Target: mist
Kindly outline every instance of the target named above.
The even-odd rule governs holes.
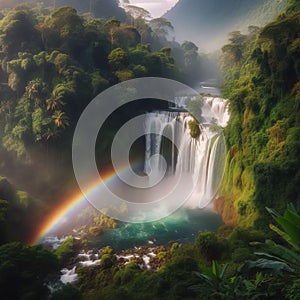
[[[246,0],[239,1],[233,0],[224,1],[220,0],[209,1],[205,0],[181,0],[176,4],[174,8],[167,12],[164,17],[171,21],[175,29],[176,41],[181,42],[188,40],[192,41],[199,47],[200,51],[207,52],[212,52],[221,48],[227,41],[227,36],[229,32],[238,30],[243,32],[247,31],[248,26],[253,25],[261,27],[274,18],[284,7],[287,1],[271,0],[267,0],[263,1],[259,0],[250,1]]]

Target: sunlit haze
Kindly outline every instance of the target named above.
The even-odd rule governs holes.
[[[130,3],[130,4],[141,7],[147,10],[151,13],[152,17],[156,18],[161,16],[174,6],[178,1],[179,0],[143,0],[131,0]]]

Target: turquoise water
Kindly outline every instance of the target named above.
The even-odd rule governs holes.
[[[175,241],[181,243],[192,243],[197,235],[199,231],[212,231],[216,232],[218,228],[222,225],[221,217],[210,210],[192,209],[186,209],[182,208],[173,214],[159,221],[148,223],[139,224],[125,223],[118,228],[109,230],[104,233],[95,240],[89,243],[93,247],[102,247],[109,245],[115,250],[121,250],[154,243],[156,245],[167,245],[171,241]]]

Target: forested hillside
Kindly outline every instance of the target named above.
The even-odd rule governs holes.
[[[47,0],[43,1],[33,0],[0,0],[0,9],[9,8],[13,8],[19,5],[24,4],[35,5],[39,3],[47,7],[58,8],[64,6],[71,6],[75,8],[82,13],[88,13],[86,12],[92,13],[95,17],[100,18],[106,18],[115,17],[120,20],[124,21],[126,17],[125,11],[119,7],[119,0],[90,0],[86,1],[74,0]]]
[[[286,203],[291,202],[300,209],[299,187],[300,183],[299,163],[300,147],[300,116],[299,112],[300,80],[300,15],[298,1],[290,1],[288,13],[282,13],[277,19],[261,29],[253,28],[248,35],[244,35],[239,32],[230,33],[230,44],[223,46],[223,67],[226,83],[224,93],[230,100],[231,119],[226,130],[228,147],[227,168],[223,185],[224,198],[220,202],[220,210],[228,223],[233,225],[265,227],[269,221],[265,207],[275,207],[280,210],[284,210]]]
[[[0,175],[8,178],[21,189],[25,190],[36,197],[47,201],[47,205],[51,205],[70,189],[74,189],[75,182],[73,176],[71,157],[72,135],[79,116],[88,103],[103,90],[119,82],[134,78],[146,76],[160,76],[188,82],[195,77],[187,75],[200,68],[198,49],[191,41],[181,44],[167,41],[166,36],[171,25],[166,20],[152,20],[150,24],[140,17],[134,19],[135,26],[120,22],[115,18],[100,19],[87,15],[80,15],[73,7],[64,7],[57,9],[38,6],[33,8],[23,7],[4,11],[0,23],[0,94]],[[114,133],[126,118],[141,110],[146,111],[147,107],[126,108],[120,116],[113,118],[109,124],[105,133],[105,143],[101,143],[97,149],[98,156],[102,158],[102,166],[106,164],[106,156]]]
[[[173,23],[175,30],[177,40],[184,40],[189,39],[194,41],[201,49],[208,50],[214,50],[220,48],[226,41],[228,32],[235,30],[239,30],[246,31],[248,26],[253,25],[262,26],[273,19],[285,6],[287,0],[257,0],[253,1],[243,0],[230,0],[226,1],[218,0],[211,1],[203,0],[180,0],[175,7],[165,14],[165,17]]]

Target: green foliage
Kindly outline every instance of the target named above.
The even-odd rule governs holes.
[[[107,269],[112,267],[113,265],[113,261],[111,255],[107,253],[108,254],[103,254],[101,258],[100,265],[103,269]]]
[[[202,96],[198,96],[191,99],[188,104],[188,110],[192,115],[195,119],[197,123],[198,122],[201,123],[202,119],[202,109],[204,102],[202,101],[204,101]]]
[[[42,4],[35,8],[24,7],[5,12],[0,24],[1,56],[1,77],[7,90],[0,102],[1,119],[8,121],[0,126],[0,135],[4,149],[15,154],[15,158],[28,164],[37,159],[33,153],[38,150],[45,150],[50,157],[53,153],[66,156],[66,152],[62,149],[71,138],[71,134],[78,119],[86,105],[99,93],[113,84],[135,78],[147,76],[162,76],[175,79],[183,78],[182,74],[171,55],[172,47],[178,47],[177,43],[167,41],[159,32],[155,34],[148,23],[140,18],[135,21],[135,26],[129,26],[114,18],[106,20],[80,16],[75,8],[66,6],[55,9],[46,9]],[[162,19],[154,21],[156,30],[171,29],[173,25]],[[101,6],[104,12],[117,5],[111,1],[105,7],[102,0],[95,3],[96,7]],[[157,50],[166,47],[164,52],[152,52],[150,45]],[[75,1],[74,5],[84,10],[85,5]],[[113,134],[115,128],[110,128],[109,134]],[[64,161],[69,161],[70,157],[64,157]],[[118,123],[113,125],[118,128]],[[179,52],[184,50],[177,48]]]
[[[300,3],[296,0],[288,0],[288,2],[286,10],[288,12],[299,11],[300,9]]]
[[[117,49],[111,50],[113,51],[109,54],[108,59],[111,66],[114,70],[119,70],[124,68],[124,67],[127,63],[127,57],[126,53],[123,49],[119,48],[115,48]]]
[[[285,275],[294,275],[299,276],[300,272],[300,263],[299,248],[297,242],[299,236],[300,230],[297,226],[299,222],[299,215],[293,206],[289,205],[283,217],[276,212],[268,208],[268,212],[273,216],[277,223],[283,227],[284,231],[279,230],[275,225],[270,225],[270,228],[284,238],[287,242],[291,244],[293,248],[289,249],[270,240],[267,240],[263,246],[264,252],[257,252],[256,255],[260,256],[259,260],[248,262],[240,267],[240,272],[244,273],[255,270],[262,270],[267,273],[275,274],[276,276]],[[294,297],[294,292],[298,287],[298,283],[296,279],[287,293],[289,299]]]
[[[253,269],[260,270],[262,269],[266,271],[269,270],[273,273],[272,274],[278,275],[285,272],[292,273],[295,271],[290,267],[285,262],[263,258],[262,258],[252,262],[248,262],[239,270],[244,273],[251,271]]]
[[[214,233],[210,232],[200,232],[197,237],[195,241],[195,246],[202,258],[209,261],[213,260],[218,259],[221,257],[222,249],[222,245],[218,240],[217,236]]]
[[[174,28],[171,22],[168,20],[164,18],[155,18],[157,19],[152,19],[150,22],[150,26],[153,31],[157,36],[162,38],[166,38],[168,34],[174,30]]]
[[[161,248],[159,254],[163,260],[158,271],[142,271],[134,260],[120,269],[111,264],[111,254],[105,254],[102,257],[109,261],[110,268],[104,266],[87,268],[79,270],[80,278],[79,284],[84,297],[100,299],[118,299],[123,297],[133,299],[226,299],[238,299],[242,298],[249,299],[297,299],[297,293],[299,286],[298,274],[299,270],[299,253],[278,244],[270,240],[263,242],[267,234],[254,229],[243,229],[237,228],[228,237],[227,241],[220,241],[218,235],[211,233],[200,233],[193,245],[174,245],[169,249]],[[199,254],[200,250],[213,253],[217,247],[222,250],[222,258],[208,262],[204,256]],[[259,260],[251,261],[256,258],[255,254],[259,256]]]
[[[8,239],[7,234],[7,228],[8,208],[9,204],[7,200],[1,200],[0,198],[0,237],[1,235],[0,244],[1,244]]]
[[[41,46],[39,42],[39,37],[38,32],[35,27],[36,21],[31,11],[26,9],[24,10],[12,10],[2,19],[0,23],[1,37],[1,47],[3,51],[9,55],[9,57],[13,57],[15,55],[19,52],[23,52],[26,50],[32,50]]]
[[[98,72],[94,72],[92,75],[92,79],[93,95],[95,96],[99,94],[101,92],[107,88],[108,88],[109,84],[108,80],[107,80],[101,76]]]
[[[74,256],[75,252],[74,238],[73,237],[69,237],[63,241],[54,251],[54,253],[56,256],[61,265],[66,265],[67,262]]]
[[[32,131],[36,138],[36,140],[41,140],[44,135],[46,134],[46,130],[51,122],[51,118],[45,118],[44,113],[44,111],[40,108],[36,108],[32,114]]]
[[[113,250],[110,246],[107,246],[103,248],[102,251],[102,255],[106,254],[110,254],[108,255],[112,254]]]
[[[290,299],[297,299],[297,292],[299,289],[299,284],[298,280],[300,263],[299,254],[296,249],[289,249],[268,239],[265,243],[252,242],[253,246],[258,247],[263,251],[254,253],[260,257],[257,261],[248,261],[250,248],[243,243],[255,240],[255,235],[252,236],[248,230],[236,229],[234,233],[229,237],[229,241],[234,243],[233,245],[236,250],[236,254],[231,256],[235,261],[237,252],[242,252],[241,260],[237,261],[242,264],[237,271],[229,275],[226,272],[227,265],[221,266],[213,260],[211,269],[202,267],[200,272],[195,273],[197,277],[202,280],[189,288],[193,290],[201,297],[205,300],[208,294],[214,299],[234,299],[244,297],[255,299],[271,299],[275,298]],[[274,217],[279,224],[287,224],[281,220],[291,220],[297,223],[298,214],[291,205],[286,211],[284,217],[280,217],[279,214],[269,209],[269,211]],[[293,236],[299,236],[299,230],[296,232],[288,227],[284,234],[277,229],[275,230],[289,242]],[[244,258],[243,252],[247,254]],[[274,230],[274,225],[270,227]],[[255,231],[257,238],[257,233],[262,233]],[[247,260],[246,263],[243,259]]]
[[[251,260],[255,258],[252,252],[249,248],[236,248],[232,254],[231,258],[233,262],[238,263],[245,263],[245,261]]]
[[[83,299],[81,294],[78,288],[77,289],[74,285],[67,283],[69,284],[64,285],[61,289],[58,290],[53,292],[51,295],[51,299],[56,300],[79,300]]]
[[[275,220],[283,229],[283,231],[281,230],[277,227],[273,225],[271,225],[271,229],[273,230],[286,240],[294,249],[299,250],[300,250],[300,217],[295,208],[291,203],[286,210],[283,216],[280,215],[276,212],[275,211],[268,208],[268,212],[272,215]]]
[[[201,284],[199,284],[189,287],[193,290],[200,294],[205,294],[205,289],[210,290],[211,294],[209,295],[217,299],[220,294],[221,290],[224,289],[223,285],[223,281],[226,269],[227,269],[227,264],[222,267],[215,261],[213,259],[211,269],[207,268],[203,268],[203,273],[195,272],[195,274],[200,280],[201,278]]]
[[[128,263],[124,269],[119,271],[114,277],[115,284],[119,286],[121,285],[125,285],[129,283],[138,275],[141,273],[139,267],[133,262],[129,263]]]
[[[200,126],[199,128],[199,123],[197,121],[193,120],[192,120],[188,122],[191,137],[196,139],[199,138],[199,137],[201,133]]]
[[[49,291],[45,284],[46,277],[50,274],[58,271],[58,264],[55,256],[50,252],[44,249],[40,246],[26,247],[18,243],[11,243],[0,246],[0,285],[1,291],[6,298],[11,299],[40,299],[45,298],[49,295]]]
[[[290,286],[287,292],[287,299],[292,300],[299,300],[300,298],[300,280],[298,279],[293,282],[292,286]]]
[[[23,191],[17,190],[15,186],[5,177],[0,177],[0,233],[1,231],[0,240],[0,245],[7,242],[16,241],[20,241],[24,242],[30,230],[30,225],[28,221],[28,215],[35,215],[38,209],[40,209],[40,202],[33,198],[27,193]]]
[[[230,101],[229,108],[231,117],[225,132],[229,152],[226,166],[225,177],[223,184],[224,198],[229,199],[224,210],[228,211],[232,206],[239,215],[238,222],[240,226],[254,225],[265,229],[270,220],[265,210],[266,206],[273,207],[278,210],[283,210],[286,204],[291,201],[299,207],[299,155],[300,143],[297,137],[299,128],[299,107],[297,103],[297,84],[299,80],[298,66],[299,60],[299,53],[297,43],[297,32],[300,32],[299,23],[299,12],[295,11],[283,14],[260,30],[251,29],[248,35],[244,35],[239,32],[230,33],[229,39],[231,43],[223,47],[223,64],[222,68],[226,79],[224,94]]]

